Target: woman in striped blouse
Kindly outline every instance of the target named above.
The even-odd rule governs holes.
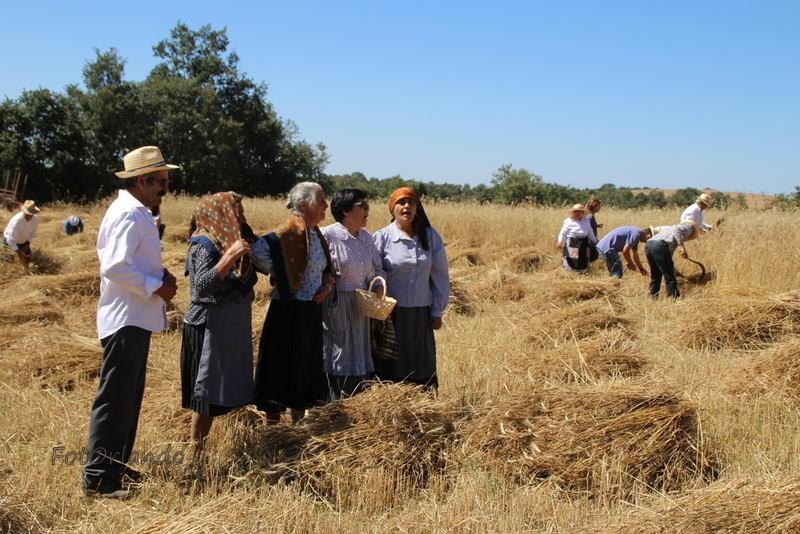
[[[332,263],[336,275],[335,294],[327,298],[323,307],[323,364],[330,388],[331,401],[363,391],[365,380],[372,378],[374,367],[371,351],[370,326],[369,319],[360,313],[356,304],[356,289],[366,289],[373,278],[377,275],[383,276],[382,261],[374,244],[371,234],[365,230],[369,209],[366,191],[358,189],[344,189],[335,193],[331,202],[331,211],[336,223],[320,229],[328,244]]]
[[[668,297],[675,299],[680,296],[672,256],[677,247],[681,247],[679,254],[684,258],[689,257],[684,242],[696,238],[699,230],[697,224],[692,221],[685,220],[674,226],[661,227],[660,231],[646,242],[645,250],[650,269],[650,275],[649,294],[654,298],[658,297],[660,290],[662,277],[664,278]]]

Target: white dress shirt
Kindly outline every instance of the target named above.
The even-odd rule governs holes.
[[[698,226],[702,225],[703,221],[703,215],[702,211],[697,203],[693,203],[684,210],[682,214],[679,222],[685,220],[691,220],[698,224]]]
[[[597,243],[597,239],[594,234],[591,228],[590,218],[584,217],[578,221],[568,216],[563,222],[562,227],[557,238],[557,245],[562,246],[568,238],[573,237],[580,237],[578,238],[588,237],[589,241],[593,243]]]
[[[100,264],[100,296],[97,313],[98,338],[103,339],[125,326],[135,326],[154,332],[163,330],[167,327],[165,302],[154,292],[162,285],[163,271],[161,264],[161,249],[157,229],[147,208],[126,190],[120,190],[118,198],[110,205],[100,225],[97,244],[97,251]]]
[[[703,223],[704,218],[703,213],[698,204],[694,203],[688,207],[684,210],[679,221],[690,220],[695,222],[701,230],[709,230],[711,226]]]
[[[18,245],[31,241],[35,235],[38,227],[38,217],[34,214],[29,222],[25,218],[25,214],[20,211],[15,214],[9,221],[4,230],[4,240],[13,251],[18,251]]]

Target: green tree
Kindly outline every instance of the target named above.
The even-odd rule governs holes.
[[[495,189],[494,199],[498,202],[508,204],[516,204],[535,201],[537,194],[537,188],[542,182],[542,177],[536,175],[523,168],[518,169],[514,169],[511,164],[503,164],[493,175],[491,182]]]

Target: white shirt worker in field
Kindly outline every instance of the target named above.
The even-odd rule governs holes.
[[[21,210],[10,219],[4,230],[4,245],[13,251],[27,270],[32,254],[30,244],[34,237],[38,228],[38,218],[36,214],[40,212],[40,208],[38,208],[33,200],[27,200],[21,205]]]
[[[696,223],[703,232],[710,230],[712,226],[704,223],[703,211],[712,205],[712,198],[709,194],[703,193],[697,197],[696,202],[686,208],[681,215],[679,222],[687,220],[690,220]]]
[[[100,225],[97,242],[97,251],[100,264],[100,294],[97,313],[97,327],[103,354],[98,387],[91,411],[86,463],[83,472],[83,486],[85,494],[100,497],[123,498],[129,496],[129,489],[122,485],[124,481],[138,482],[142,475],[127,465],[133,450],[144,388],[151,333],[165,330],[167,326],[165,304],[176,295],[176,279],[161,263],[161,248],[157,229],[148,208],[160,205],[169,188],[169,170],[178,166],[166,164],[159,148],[147,146],[124,155],[125,170],[115,174],[123,180],[117,199],[110,205]]]

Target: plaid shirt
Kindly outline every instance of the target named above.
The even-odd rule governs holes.
[[[682,223],[672,226],[662,227],[661,231],[650,239],[647,241],[662,241],[668,244],[670,252],[673,253],[678,246],[683,244],[687,237],[691,235],[693,231],[692,225],[688,223]]]

